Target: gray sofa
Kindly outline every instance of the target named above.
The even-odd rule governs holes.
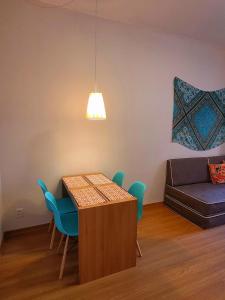
[[[221,156],[194,158],[172,159],[167,161],[167,170],[164,203],[185,217],[203,228],[208,228],[220,225],[225,224],[225,184],[212,184],[210,178],[208,167],[208,163],[220,163],[225,159],[225,155]]]

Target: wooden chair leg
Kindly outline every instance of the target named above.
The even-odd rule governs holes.
[[[136,241],[136,245],[139,257],[142,257],[142,254],[140,246],[137,240]]]
[[[68,235],[67,235],[65,244],[64,249],[62,260],[60,269],[60,273],[59,277],[60,281],[62,279],[65,265],[66,258],[68,245],[69,237]]]
[[[57,250],[57,254],[59,252],[62,242],[63,242],[64,234],[61,234],[61,236],[59,244]]]
[[[53,215],[49,223],[48,232],[52,231],[51,230],[51,228],[53,224]]]
[[[54,248],[53,247],[55,236],[56,227],[55,224],[54,225],[51,238],[49,250],[50,249]]]

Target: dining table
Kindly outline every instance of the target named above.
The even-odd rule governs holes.
[[[68,196],[73,200],[78,212],[78,229],[79,233],[78,240],[78,279],[81,284],[136,266],[137,213],[137,199],[131,195],[124,189],[116,184],[109,178],[101,172],[66,176],[62,177],[63,196]]]

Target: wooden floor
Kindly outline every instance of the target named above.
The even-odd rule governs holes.
[[[46,230],[46,226],[7,235],[3,245],[0,266],[0,299],[49,299],[63,299],[102,300],[151,299],[155,300],[159,299],[174,300],[183,299],[214,300],[225,299],[225,226],[221,226],[214,229],[203,230],[178,215],[161,204],[155,204],[145,207],[143,219],[139,225],[139,240],[143,253],[143,257],[137,259],[137,267],[127,270],[81,286],[76,285],[76,242],[72,241],[71,246],[72,248],[67,260],[64,279],[58,282],[58,273],[61,254],[48,250],[49,235]]]

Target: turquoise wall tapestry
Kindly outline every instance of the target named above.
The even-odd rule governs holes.
[[[174,80],[174,100],[173,121],[172,140],[174,143],[178,143],[190,149],[198,151],[208,150],[216,147],[225,142],[225,88],[211,92],[207,91],[203,91],[198,89],[176,77]]]

